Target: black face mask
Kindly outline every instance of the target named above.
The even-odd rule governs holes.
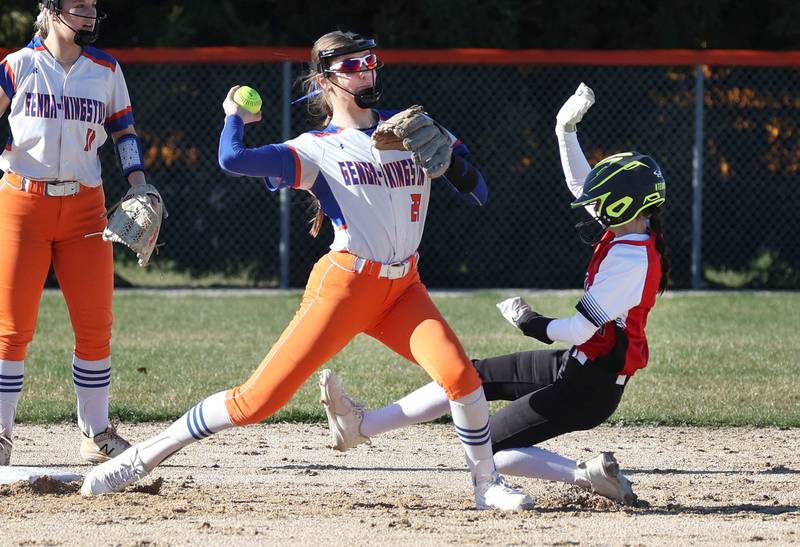
[[[598,219],[594,218],[590,218],[579,222],[574,225],[578,233],[581,242],[587,245],[593,246],[599,243],[606,229]]]
[[[100,21],[106,18],[106,15],[102,13],[98,13],[96,17],[90,17],[75,15],[74,16],[89,19],[94,19],[95,23],[92,31],[82,30],[77,30],[66,23],[59,12],[59,20],[66,26],[75,33],[74,36],[74,42],[81,47],[92,44],[96,41],[99,35],[99,25]]]
[[[354,94],[355,101],[358,107],[366,109],[376,106],[380,99],[382,91],[378,86],[377,81],[374,86],[366,89]]]
[[[370,108],[376,106],[379,101],[382,94],[382,86],[379,74],[376,69],[374,76],[373,86],[355,93],[351,92],[328,77],[329,81],[335,86],[354,97],[356,105],[363,109]]]

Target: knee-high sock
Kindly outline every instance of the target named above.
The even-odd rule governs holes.
[[[450,402],[452,417],[457,433],[463,445],[472,474],[475,483],[491,479],[495,469],[492,453],[488,406],[483,389],[480,387],[466,396]]]
[[[106,430],[109,424],[108,410],[109,404],[109,390],[111,374],[111,358],[89,361],[73,356],[72,370],[77,399],[77,409],[78,425],[85,435],[92,437]]]
[[[494,461],[498,472],[510,475],[535,478],[572,484],[576,483],[577,462],[550,451],[537,447],[531,447],[503,450],[494,454]]]
[[[450,403],[442,387],[435,382],[431,382],[391,404],[365,413],[360,429],[363,436],[371,437],[395,429],[414,424],[430,421],[447,414],[450,410]]]
[[[20,361],[0,360],[0,434],[10,438],[12,434],[17,405],[20,397],[24,378],[24,361]]]
[[[138,444],[139,455],[147,470],[152,470],[166,458],[182,448],[190,444],[223,430],[234,426],[225,404],[226,391],[222,391],[208,397],[197,404],[160,434]]]

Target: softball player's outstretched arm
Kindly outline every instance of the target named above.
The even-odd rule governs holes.
[[[220,139],[218,155],[219,166],[223,169],[234,174],[256,177],[282,177],[286,176],[283,159],[286,154],[280,149],[281,145],[270,144],[256,148],[247,148],[243,143],[245,122],[239,115],[228,115],[225,120],[225,124]]]
[[[645,293],[648,269],[647,250],[644,246],[624,245],[615,245],[602,262],[591,286],[585,292],[576,306],[577,312],[572,316],[553,320],[547,327],[547,334],[551,339],[565,341],[575,345],[583,344],[600,328],[609,321],[626,318],[629,310],[640,304]]]
[[[643,246],[617,245],[612,248],[601,264],[592,284],[586,291],[576,306],[577,312],[571,316],[560,318],[545,317],[533,310],[527,302],[520,297],[511,298],[496,304],[502,315],[512,324],[518,327],[527,335],[546,343],[551,343],[556,340],[579,345],[590,339],[598,329],[610,321],[626,317],[629,310],[642,302],[648,270],[647,251]]]
[[[582,191],[583,183],[591,168],[582,151],[577,136],[577,125],[585,114],[594,103],[594,93],[589,87],[581,83],[574,94],[564,103],[557,114],[555,131],[558,140],[561,162],[568,188],[575,197],[579,196]],[[586,208],[593,214],[593,209]]]

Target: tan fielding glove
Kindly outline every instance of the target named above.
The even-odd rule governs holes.
[[[412,153],[415,161],[423,170],[428,177],[432,179],[441,177],[450,166],[452,151],[452,143],[447,133],[433,120],[426,114],[422,106],[415,105],[394,115],[380,125],[374,132],[372,136],[373,145],[380,150],[406,150]]]
[[[136,253],[140,267],[146,266],[156,245],[162,220],[166,213],[161,196],[154,186],[147,184],[132,187],[123,199],[109,211],[109,220],[102,236],[103,240],[124,244]],[[153,205],[151,195],[157,199],[157,205]]]

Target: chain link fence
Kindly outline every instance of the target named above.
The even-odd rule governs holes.
[[[612,152],[633,149],[656,156],[668,181],[667,235],[672,251],[672,287],[692,287],[693,148],[695,135],[695,68],[691,66],[556,66],[420,65],[398,64],[384,68],[384,105],[397,108],[419,103],[470,147],[472,163],[480,167],[490,187],[489,204],[483,208],[468,207],[444,188],[434,185],[425,234],[420,250],[422,279],[433,288],[503,287],[579,288],[591,250],[581,243],[573,227],[583,212],[570,210],[571,197],[564,183],[553,129],[556,111],[582,80],[596,90],[597,102],[580,127],[580,139],[591,164]],[[190,287],[212,278],[217,285],[302,287],[313,263],[326,250],[333,236],[329,225],[316,240],[307,235],[310,199],[302,192],[290,192],[289,272],[281,281],[279,195],[268,193],[260,180],[227,176],[217,165],[217,143],[223,120],[221,103],[231,84],[248,84],[263,92],[264,122],[248,127],[245,141],[251,146],[283,141],[282,62],[267,64],[123,64],[145,153],[149,180],[161,190],[169,211],[154,275],[136,276],[135,285],[163,285],[165,278]],[[799,135],[800,83],[797,68],[704,68],[702,238],[699,279],[702,287],[800,288],[800,239],[793,234],[800,202],[796,188],[800,159]],[[110,145],[101,150],[109,204],[126,191]],[[290,108],[291,137],[311,127],[303,105]],[[118,264],[130,264],[130,255],[117,249]],[[291,63],[291,79],[301,76],[302,65]],[[133,268],[120,268],[120,284]]]
[[[702,262],[705,280],[709,285],[740,286],[774,289],[800,289],[800,239],[796,229],[800,200],[797,188],[800,175],[800,90],[800,71],[796,68],[712,68],[706,69],[704,177]]]

